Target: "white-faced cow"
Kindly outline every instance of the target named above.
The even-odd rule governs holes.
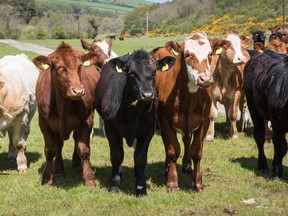
[[[112,167],[112,173],[110,179],[109,192],[118,192],[121,181],[121,174],[119,169],[124,158],[123,141],[124,137],[129,147],[135,146],[134,158],[135,166],[135,178],[136,176],[135,186],[136,196],[141,196],[147,194],[146,188],[145,169],[147,162],[147,152],[150,141],[154,133],[156,121],[156,112],[157,92],[155,86],[155,78],[156,70],[167,70],[175,62],[174,58],[169,57],[156,61],[151,54],[143,50],[139,50],[130,55],[115,58],[106,63],[102,69],[101,76],[97,86],[95,100],[96,109],[105,121],[105,131],[109,142]]]
[[[92,66],[97,59],[95,59],[95,53],[89,53],[85,54],[79,51],[73,49],[68,45],[63,42],[55,51],[47,56],[38,56],[32,60],[40,70],[40,74],[36,86],[36,93],[39,116],[39,125],[44,137],[45,145],[44,151],[46,158],[46,164],[42,179],[42,184],[47,185],[52,185],[54,176],[63,175],[64,169],[62,155],[62,148],[65,140],[67,140],[72,131],[75,143],[75,147],[73,157],[73,166],[80,166],[82,161],[83,171],[83,176],[84,184],[91,187],[95,187],[94,175],[90,163],[90,133],[93,126],[94,118],[93,107],[94,97],[97,82],[100,76],[99,72]]]
[[[0,61],[0,137],[4,137],[7,131],[9,136],[9,147],[8,158],[17,162],[17,168],[19,172],[26,172],[28,168],[27,165],[27,159],[25,155],[26,140],[30,132],[30,123],[36,110],[36,102],[35,91],[36,81],[39,73],[34,64],[23,54],[13,56],[5,56]]]
[[[178,175],[176,167],[176,162],[180,155],[180,145],[177,136],[177,131],[181,132],[184,145],[184,154],[182,164],[182,171],[188,174],[192,174],[192,178],[191,187],[197,191],[201,191],[205,188],[202,183],[202,175],[200,169],[200,164],[203,152],[203,143],[210,121],[210,110],[212,98],[211,86],[213,79],[210,68],[212,50],[206,34],[195,33],[185,39],[184,43],[180,45],[174,42],[170,42],[166,43],[165,47],[158,49],[155,54],[155,59],[160,59],[166,56],[171,56],[177,59],[173,67],[165,73],[156,73],[156,87],[158,91],[158,99],[159,103],[158,112],[158,117],[161,130],[161,136],[165,147],[166,157],[165,165],[166,169],[167,185],[167,191],[170,192],[178,188]],[[192,162],[193,160],[194,169],[192,170]]]
[[[280,54],[267,50],[262,54],[254,57],[249,60],[245,67],[244,74],[244,87],[247,99],[248,106],[254,126],[254,136],[258,149],[258,170],[267,173],[268,169],[267,160],[264,152],[265,132],[265,128],[264,124],[265,120],[271,120],[273,132],[274,156],[272,166],[273,168],[272,173],[273,177],[282,177],[283,171],[282,161],[287,152],[287,144],[285,136],[288,130],[288,70],[288,56]]]
[[[229,33],[221,40],[213,40],[212,46],[213,52],[211,67],[211,71],[213,71],[214,82],[213,87],[213,103],[211,107],[211,121],[206,138],[207,141],[213,141],[215,132],[214,129],[215,120],[218,114],[216,103],[219,102],[224,105],[226,114],[226,129],[230,130],[230,136],[233,138],[238,138],[238,131],[236,125],[238,110],[240,107],[241,115],[240,121],[241,126],[241,130],[245,130],[248,126],[249,117],[247,107],[246,109],[245,97],[243,89],[243,72],[245,64],[250,57],[246,49],[253,44],[253,40],[249,38],[241,40],[237,34]]]

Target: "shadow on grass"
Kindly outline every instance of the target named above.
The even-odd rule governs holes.
[[[242,157],[238,158],[231,160],[231,162],[240,164],[242,168],[247,169],[253,171],[258,176],[272,180],[272,159],[267,159],[268,167],[269,169],[267,174],[266,174],[262,172],[258,171],[257,167],[258,163],[258,159],[254,157],[244,158],[246,157]],[[281,180],[287,182],[288,182],[288,167],[283,165],[283,176]]]
[[[74,168],[72,166],[72,160],[64,160],[64,176],[58,176],[54,179],[53,186],[65,189],[70,189],[78,186],[83,183],[82,176],[82,166]],[[147,188],[152,187],[166,187],[166,182],[165,173],[164,162],[156,162],[158,163],[147,164],[145,173],[147,182]],[[135,191],[134,186],[135,184],[134,167],[122,166],[122,181],[120,187],[121,192],[130,195],[135,195]],[[92,166],[92,168],[95,172],[96,187],[106,188],[108,190],[109,185],[109,181],[112,170],[111,166],[100,167]],[[191,177],[181,172],[181,166],[177,165],[178,174],[179,182],[179,189],[186,191],[190,191],[191,187]],[[41,164],[43,165],[37,171],[42,174],[44,169],[45,164]]]
[[[8,171],[17,170],[17,166],[16,161],[12,161],[8,160],[8,154],[7,152],[3,152],[1,153],[0,154],[0,174],[1,176],[1,172],[6,171],[4,170]],[[28,161],[28,165],[27,163],[28,169],[29,169],[31,163],[37,162],[41,156],[39,153],[35,152],[26,152],[25,154]]]

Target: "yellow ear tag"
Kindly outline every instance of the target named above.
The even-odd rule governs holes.
[[[50,67],[49,66],[48,64],[42,64],[42,66],[44,69],[45,70]]]
[[[216,54],[218,55],[221,54],[222,50],[222,48],[221,47],[217,49],[215,53]]]
[[[162,67],[162,71],[165,71],[169,69],[169,67],[167,63]]]
[[[90,66],[90,60],[88,60],[84,62],[83,65],[84,66]]]
[[[180,55],[179,54],[178,52],[173,49],[172,50],[173,54],[176,56]]]
[[[124,71],[122,69],[117,66],[119,65],[116,65],[116,70],[118,73],[122,73]]]

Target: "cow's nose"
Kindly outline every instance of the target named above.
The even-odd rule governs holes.
[[[154,97],[154,92],[152,91],[150,92],[142,92],[142,96],[144,100],[152,100]]]
[[[74,88],[72,89],[75,96],[83,96],[85,93],[84,88]]]

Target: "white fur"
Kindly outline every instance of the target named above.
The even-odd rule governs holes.
[[[8,157],[12,159],[17,159],[18,169],[20,171],[25,171],[27,168],[27,161],[24,152],[26,141],[30,128],[30,122],[36,110],[36,106],[35,87],[39,72],[35,65],[29,60],[25,54],[22,54],[14,56],[6,56],[0,59],[0,81],[4,82],[4,86],[0,90],[0,135],[4,136],[8,129],[11,133],[12,140],[9,141],[15,145],[22,146],[22,149],[18,149],[18,156],[15,148],[9,147]]]
[[[226,39],[226,40],[230,41],[232,45],[235,52],[235,55],[233,59],[233,63],[235,64],[242,63],[246,63],[246,59],[241,50],[241,40],[238,35],[233,34],[229,34]]]
[[[199,62],[206,61],[208,66],[208,71],[207,69],[206,73],[210,73],[210,65],[208,61],[208,56],[210,52],[212,52],[211,46],[206,34],[204,33],[198,33],[196,34],[200,36],[200,40],[195,40],[191,39],[191,36],[187,38],[186,37],[185,43],[184,52],[189,51],[190,53],[194,53],[197,58]],[[190,93],[191,92],[195,92],[197,91],[199,87],[197,84],[198,75],[198,71],[194,69],[189,65],[185,62],[187,68],[189,81],[188,85]],[[199,42],[203,43],[201,46]]]
[[[100,41],[96,41],[95,44],[100,47],[103,51],[109,58],[109,60],[113,58],[115,58],[119,56],[114,52],[111,50],[110,55],[108,55],[109,48],[109,44],[104,40]]]

